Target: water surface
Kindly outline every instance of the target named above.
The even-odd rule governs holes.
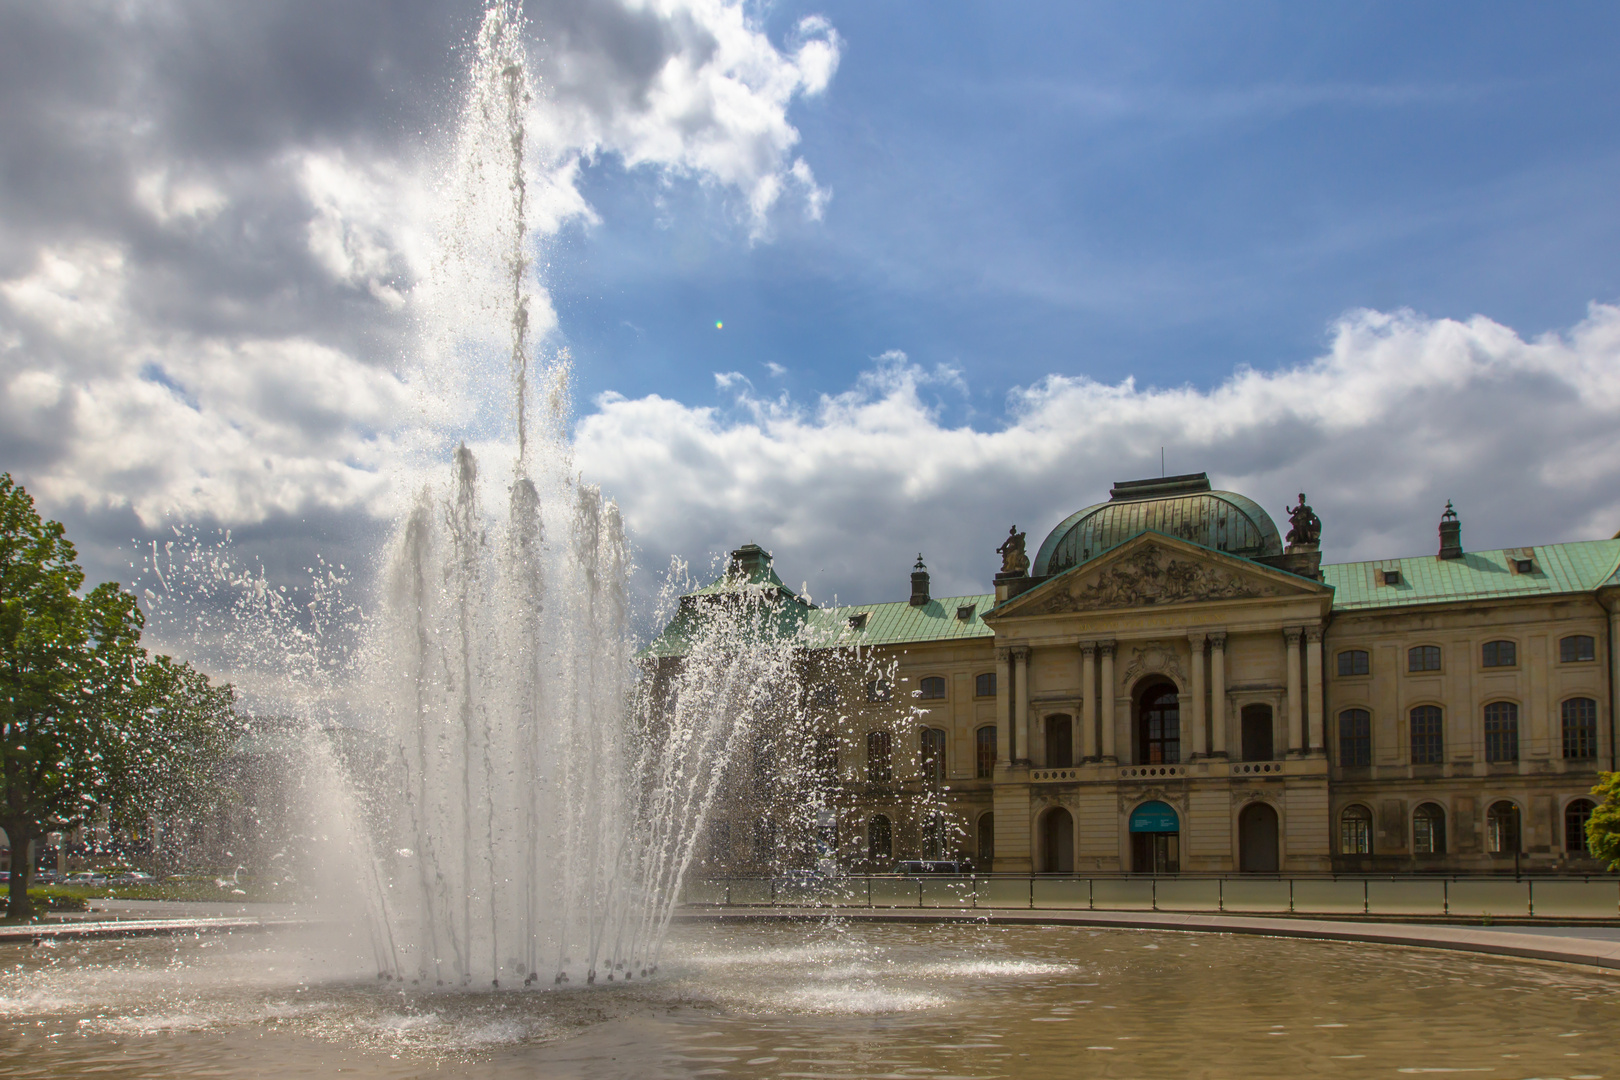
[[[972,925],[911,926],[834,924],[688,926],[677,930],[654,980],[534,991],[469,991],[377,982],[341,938],[274,934],[0,947],[0,1075],[8,1077],[631,1077],[1353,1077],[1459,1073],[1484,1078],[1620,1076],[1620,979],[1567,967],[1384,946],[1170,932]]]

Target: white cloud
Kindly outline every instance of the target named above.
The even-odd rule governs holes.
[[[578,427],[577,461],[619,501],[651,565],[671,551],[690,558],[752,540],[774,550],[784,577],[810,580],[813,592],[869,601],[904,596],[908,559],[921,546],[935,575],[936,591],[981,591],[994,573],[996,541],[1014,521],[1037,543],[1064,515],[1105,496],[1111,481],[1158,474],[1161,445],[1171,472],[1208,471],[1217,485],[1252,496],[1278,518],[1302,489],[1326,522],[1324,541],[1329,561],[1426,553],[1433,547],[1440,508],[1454,498],[1465,520],[1465,541],[1479,547],[1607,537],[1620,528],[1620,307],[1598,305],[1566,336],[1527,341],[1482,316],[1463,322],[1363,311],[1341,320],[1327,355],[1280,373],[1240,370],[1214,389],[1143,387],[1053,376],[1011,394],[1005,426],[991,432],[947,424],[921,389],[939,378],[889,354],[852,389],[805,407],[755,399],[741,387],[743,411],[726,413],[656,397],[604,397]]]

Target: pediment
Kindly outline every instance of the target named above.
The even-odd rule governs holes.
[[[1157,534],[1144,534],[1023,594],[994,613],[1000,617],[1031,616],[1154,607],[1203,602],[1294,597],[1323,594],[1326,586],[1239,558]]]

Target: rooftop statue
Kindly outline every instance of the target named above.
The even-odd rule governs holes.
[[[1314,546],[1319,544],[1321,531],[1321,521],[1305,500],[1305,493],[1299,493],[1299,505],[1289,510],[1291,528],[1284,539],[1289,546],[1302,545]]]
[[[1022,575],[1028,572],[1030,561],[1025,550],[1025,533],[1017,530],[1015,524],[1009,528],[1009,536],[996,550],[1003,558],[1002,575]]]

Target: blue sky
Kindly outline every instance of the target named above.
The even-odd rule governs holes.
[[[803,140],[799,149],[832,196],[820,223],[779,213],[769,242],[754,242],[726,211],[727,192],[662,183],[600,160],[583,187],[603,222],[570,231],[558,246],[553,284],[564,331],[581,362],[582,388],[703,400],[714,394],[712,372],[732,370],[799,395],[839,391],[886,349],[960,369],[971,392],[941,398],[953,413],[994,425],[1008,387],[1052,373],[1212,387],[1242,363],[1272,370],[1320,353],[1337,316],[1361,307],[1461,318],[1481,312],[1532,337],[1579,321],[1588,302],[1619,297],[1620,71],[1611,51],[1620,13],[1608,5],[997,5],[950,3],[915,5],[775,5],[766,24],[778,39],[805,13],[825,12],[846,44],[831,89],[789,113]]]
[[[900,599],[921,549],[942,592],[981,592],[1009,523],[1035,539],[1124,478],[1200,469],[1281,517],[1302,489],[1322,516],[1330,561],[1428,553],[1442,506],[1455,500],[1471,548],[1608,537],[1620,529],[1620,77],[1614,5],[743,4],[740,0],[526,0],[527,51],[539,81],[523,116],[539,275],[532,280],[537,356],[574,355],[572,468],[620,502],[649,587],[673,556],[698,564],[749,540],[773,550],[784,579],[851,600]],[[482,0],[286,0],[254,5],[0,2],[0,463],[70,528],[93,580],[121,577],[174,528],[231,529],[238,557],[293,585],[318,556],[357,568],[356,603],[411,492],[444,479],[448,449],[465,434],[486,463],[511,461],[498,236],[487,210],[508,197],[500,171],[468,188],[469,146],[498,158],[503,134],[467,121]],[[483,340],[473,365],[443,342]]]

